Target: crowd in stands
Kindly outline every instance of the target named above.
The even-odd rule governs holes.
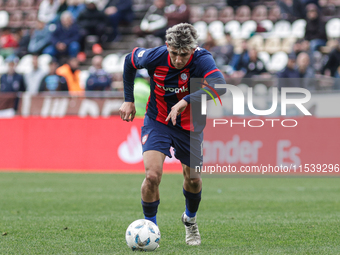
[[[340,77],[340,40],[329,36],[326,30],[326,23],[339,14],[340,1],[334,0],[278,0],[274,1],[254,0],[230,0],[202,5],[192,5],[183,0],[174,0],[170,2],[163,0],[155,0],[147,4],[139,24],[133,23],[135,16],[134,2],[130,0],[84,0],[44,0],[34,5],[35,1],[31,1],[24,6],[36,16],[33,20],[22,19],[22,24],[16,27],[16,15],[20,0],[7,0],[3,4],[5,10],[10,13],[8,25],[0,28],[0,54],[8,66],[7,71],[1,75],[0,92],[9,92],[26,91],[32,93],[44,92],[67,91],[75,96],[85,91],[107,91],[117,89],[112,85],[114,80],[113,75],[102,67],[106,44],[123,42],[118,26],[128,26],[136,37],[135,46],[144,47],[155,47],[163,44],[166,29],[178,23],[187,22],[195,25],[203,21],[206,28],[200,42],[200,46],[210,51],[217,65],[227,78],[237,79],[258,77],[267,78],[275,77],[282,78],[293,78]],[[303,20],[305,23],[303,36],[298,37],[270,38],[270,26],[282,20],[288,21],[289,25],[297,20]],[[224,29],[226,23],[238,22],[239,29],[250,20],[256,25],[247,36],[235,36],[235,30]],[[265,54],[269,57],[279,51],[284,51],[286,55],[285,66],[278,70],[269,67]],[[16,73],[17,62],[27,54],[32,55],[32,70],[23,74]],[[88,70],[88,77],[82,86],[80,79],[81,74],[80,65],[85,62],[87,57],[92,57],[92,65]],[[40,69],[37,58],[43,53],[51,56],[48,66],[48,71]],[[220,22],[223,26],[223,36],[216,36],[216,30],[209,26],[216,21]],[[312,87],[301,82],[287,84],[291,86],[300,86],[315,89],[316,85]],[[271,48],[276,42],[281,46]],[[29,0],[21,0],[23,5]],[[284,41],[288,41],[284,49]],[[338,89],[336,85],[330,89]]]
[[[84,50],[86,37],[90,35],[96,36],[96,42],[100,44],[116,39],[118,32],[118,24],[123,21],[130,23],[133,19],[132,1],[126,0],[108,0],[105,5],[100,7],[99,0],[97,5],[97,0],[86,0],[85,2],[77,0],[42,0],[39,5],[36,19],[34,27],[25,26],[23,22],[19,28],[19,32],[11,32],[11,28],[15,30],[16,26],[11,23],[12,13],[10,16],[8,27],[1,28],[1,55],[6,56],[11,54],[22,55],[17,49],[22,43],[26,48],[26,53],[35,54],[39,54],[46,53],[59,59],[61,56],[72,57],[77,56],[79,52]],[[28,31],[28,37],[24,38],[24,35],[20,35],[21,27]],[[9,2],[18,0],[8,0]]]
[[[47,71],[41,69],[38,64],[38,55],[32,55],[32,70],[22,75],[15,71],[15,67],[18,62],[18,58],[11,55],[5,60],[8,64],[8,71],[1,76],[1,92],[28,92],[32,94],[36,94],[40,92],[54,92],[67,91],[72,95],[81,95],[84,90],[80,84],[80,77],[79,60],[75,57],[69,58],[67,62],[60,66],[58,60],[53,57],[49,62]],[[112,75],[103,70],[102,66],[103,56],[97,55],[92,58],[92,64],[89,69],[89,76],[86,81],[85,91],[102,91],[111,89]]]

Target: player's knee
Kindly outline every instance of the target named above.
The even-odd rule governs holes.
[[[201,178],[190,178],[192,179],[187,179],[188,183],[191,187],[196,189],[196,188],[200,187],[202,182],[201,183]]]
[[[149,185],[154,186],[158,186],[160,184],[161,178],[161,174],[157,173],[159,172],[151,171],[147,171],[146,176],[146,180]]]

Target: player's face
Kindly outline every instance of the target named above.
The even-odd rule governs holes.
[[[186,65],[190,58],[193,53],[194,55],[195,50],[196,49],[194,49],[190,51],[180,51],[177,49],[173,47],[171,47],[167,45],[167,49],[169,53],[172,65],[177,69],[182,69]]]

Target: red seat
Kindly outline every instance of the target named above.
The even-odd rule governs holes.
[[[336,17],[337,13],[336,6],[332,4],[328,4],[328,5],[322,8],[322,14],[324,19],[326,20],[330,20],[332,18]]]
[[[280,8],[276,5],[275,5],[269,10],[268,19],[271,20],[273,23],[281,19],[281,13]]]
[[[251,11],[249,6],[244,5],[239,7],[238,7],[236,11],[236,14],[235,19],[241,23],[242,23],[246,21],[251,19]]]
[[[209,24],[210,23],[216,20],[217,20],[218,15],[218,11],[216,7],[212,6],[211,6],[207,8],[203,16],[202,20]]]
[[[0,0],[0,10],[4,10],[5,8],[5,4],[4,0]]]
[[[25,16],[24,22],[24,26],[29,27],[35,27],[38,12],[36,10],[32,10],[32,11],[27,12]]]
[[[226,23],[232,20],[234,20],[234,11],[232,7],[228,6],[224,8],[219,12],[219,20],[223,22],[224,23]]]
[[[193,5],[195,6],[190,6],[190,22],[193,23],[194,23],[201,20],[203,15],[204,11],[202,7],[197,5]]]
[[[19,28],[23,26],[23,12],[21,11],[13,11],[15,12],[11,12],[10,15],[9,22],[8,26],[14,28]]]
[[[252,20],[253,20],[259,23],[261,21],[267,19],[267,7],[263,5],[259,5],[255,7],[252,12]]]
[[[35,0],[21,0],[20,7],[20,9],[24,11],[31,10],[35,9]]]
[[[5,10],[9,12],[18,10],[19,8],[19,1],[17,0],[7,0],[5,6]]]

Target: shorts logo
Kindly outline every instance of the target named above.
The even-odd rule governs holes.
[[[138,52],[138,57],[142,57],[145,52],[145,50],[141,51],[139,54]]]
[[[181,79],[184,81],[185,81],[189,78],[188,77],[186,73],[182,73],[181,75]]]
[[[148,134],[147,134],[143,136],[142,139],[142,144],[144,145],[146,142],[148,138]]]

